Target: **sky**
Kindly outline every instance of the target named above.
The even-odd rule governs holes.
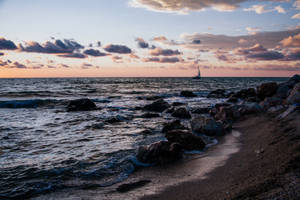
[[[10,0],[0,0],[0,78],[21,77],[183,77],[196,76],[199,67],[203,76],[256,77],[283,77],[292,75],[300,72],[300,0],[147,0]]]

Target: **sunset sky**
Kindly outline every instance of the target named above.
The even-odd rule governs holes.
[[[0,77],[139,77],[160,76],[164,77],[183,76],[195,76],[199,65],[203,76],[290,76],[296,73],[300,73],[300,0],[210,0],[71,0],[0,0]]]

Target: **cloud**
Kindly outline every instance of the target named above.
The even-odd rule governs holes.
[[[274,9],[279,13],[285,14],[286,13],[285,9],[280,6],[276,6]]]
[[[57,40],[54,42],[47,41],[46,43],[42,44],[42,45],[37,42],[33,41],[31,42],[27,42],[25,46],[24,47],[21,43],[19,46],[20,50],[26,52],[44,53],[51,54],[69,53],[73,53],[76,49],[77,50],[84,48],[84,47],[75,41],[73,40],[64,39],[63,41],[61,40]]]
[[[78,59],[86,58],[86,56],[84,54],[80,53],[69,53],[71,54],[67,54],[59,55],[59,57],[72,58],[80,58]]]
[[[164,36],[158,36],[156,37],[155,37],[151,40],[154,41],[167,41],[167,38]]]
[[[112,57],[113,62],[118,63],[122,63],[122,59],[124,59],[120,56],[119,56],[116,55]]]
[[[176,57],[161,57],[163,58],[159,57],[149,57],[151,58],[146,58],[142,60],[145,62],[150,62],[165,63],[170,63],[183,62],[184,60],[180,58]]]
[[[151,49],[149,53],[151,54],[149,55],[156,56],[171,56],[183,54],[177,50],[168,49],[156,48],[152,50]]]
[[[104,48],[107,52],[116,53],[125,54],[129,54],[133,51],[131,49],[124,45],[115,45],[111,44],[104,47]]]
[[[11,68],[16,68],[21,69],[25,69],[28,68],[24,65],[18,62],[14,62],[8,67]]]
[[[135,59],[139,59],[140,57],[133,53],[132,52],[129,56],[130,58]]]
[[[257,66],[253,68],[254,70],[261,71],[300,71],[300,65],[298,64],[294,64],[296,65],[271,65]]]
[[[272,10],[267,10],[265,9],[265,5],[254,5],[249,8],[243,9],[245,11],[253,11],[257,13],[258,14],[267,13],[265,12],[269,12]]]
[[[141,48],[149,48],[149,43],[145,42],[145,40],[144,39],[139,37],[140,38],[136,38],[135,41],[138,42],[138,47]]]
[[[1,52],[0,51],[0,56],[3,56],[5,54]]]
[[[13,50],[17,49],[17,47],[11,40],[7,40],[4,38],[0,38],[0,49],[7,50]]]
[[[82,69],[88,69],[92,67],[93,67],[93,65],[88,63],[83,63],[81,66]]]
[[[260,28],[256,27],[246,27],[246,29],[248,32],[248,34],[252,35],[256,35],[260,30]]]
[[[300,60],[300,49],[298,48],[296,49],[292,49],[288,52],[286,58],[284,58],[288,61],[295,61]]]
[[[290,18],[295,19],[300,19],[300,13],[294,15]]]
[[[296,0],[293,5],[295,8],[299,10],[300,8],[300,0]]]
[[[198,39],[196,39],[192,41],[192,44],[201,44],[201,41]]]
[[[70,66],[65,64],[59,64],[59,67],[62,68],[70,68]]]
[[[100,52],[99,50],[92,49],[88,49],[83,52],[84,54],[96,57],[103,56],[107,56],[108,54]]]
[[[292,36],[288,36],[290,37],[285,38],[281,41],[280,42],[283,46],[288,47],[300,47],[300,32],[299,34]]]

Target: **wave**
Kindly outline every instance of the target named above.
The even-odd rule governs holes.
[[[60,100],[52,99],[31,99],[27,100],[16,100],[0,101],[0,108],[36,108],[42,106],[46,106],[52,104],[52,105],[56,104],[61,101]]]

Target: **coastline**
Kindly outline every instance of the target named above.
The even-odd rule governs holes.
[[[293,113],[283,120],[279,121],[275,118],[275,114],[266,114],[250,116],[246,119],[234,124],[234,128],[242,133],[239,139],[241,143],[241,149],[227,160],[225,165],[217,168],[208,174],[208,178],[204,180],[200,176],[195,180],[186,181],[166,188],[162,191],[155,194],[142,197],[143,200],[156,199],[257,199],[287,199],[300,199],[299,159],[300,151],[299,139],[300,135],[300,114],[299,110]]]

